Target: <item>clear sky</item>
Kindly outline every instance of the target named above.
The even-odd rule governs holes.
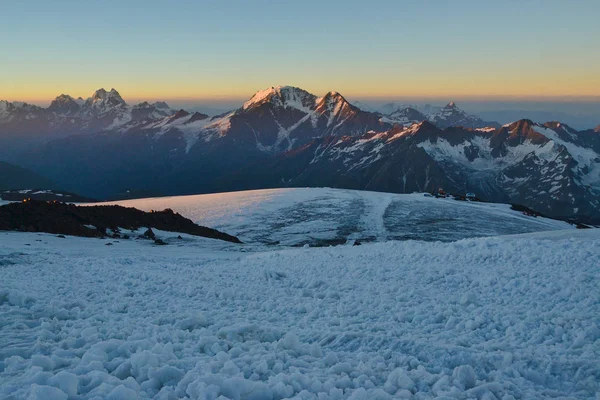
[[[600,0],[484,0],[294,1],[168,1],[138,0],[71,1],[1,1],[0,8],[0,99],[46,102],[63,92],[88,98],[98,87],[117,88],[127,100],[156,99],[245,99],[256,91],[274,85],[295,85],[320,95],[332,89],[353,98],[441,98],[536,98],[569,96],[577,99],[600,96]]]

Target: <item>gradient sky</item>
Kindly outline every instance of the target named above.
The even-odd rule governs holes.
[[[333,89],[353,98],[513,98],[598,98],[600,91],[600,0],[514,0],[330,1],[142,1],[24,1],[2,1],[0,14],[0,99],[46,103],[61,92],[88,98],[98,87],[117,88],[127,100],[180,99],[206,99],[218,101],[249,98],[255,91],[274,85],[296,85],[319,95]]]

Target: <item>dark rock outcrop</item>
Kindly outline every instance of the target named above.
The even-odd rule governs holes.
[[[116,232],[120,229],[135,230],[142,228],[153,228],[166,231],[185,233],[192,235],[222,240],[234,243],[242,243],[238,238],[211,228],[196,225],[192,221],[169,209],[158,211],[146,212],[136,209],[113,205],[109,206],[78,206],[71,204],[55,202],[45,202],[32,200],[20,203],[11,203],[0,207],[0,230],[34,232],[41,232],[88,237],[104,237],[108,228]]]

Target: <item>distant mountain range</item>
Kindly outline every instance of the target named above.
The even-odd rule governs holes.
[[[81,133],[89,133],[126,127],[128,128],[154,120],[172,115],[174,111],[164,102],[149,103],[145,102],[131,106],[126,103],[115,89],[108,91],[99,88],[89,99],[76,98],[63,94],[54,99],[48,108],[44,108],[26,103],[16,102],[0,101],[0,131],[4,134],[47,135],[60,137]]]
[[[22,149],[8,143],[12,160],[54,180],[67,190],[98,198],[114,197],[120,193],[147,192],[172,195],[267,187],[304,186],[326,186],[396,192],[433,191],[441,187],[456,193],[472,191],[485,200],[519,203],[553,216],[587,219],[597,216],[600,203],[600,136],[597,130],[578,131],[558,122],[539,124],[526,119],[502,126],[466,113],[454,103],[438,108],[419,109],[405,105],[391,105],[382,112],[363,110],[360,103],[351,104],[336,91],[318,97],[297,87],[277,86],[258,92],[239,108],[212,118],[204,114],[171,109],[166,103],[143,103],[132,106],[126,104],[116,90],[99,90],[86,100],[60,95],[46,109],[21,103],[0,102],[0,139],[30,136],[45,138]]]

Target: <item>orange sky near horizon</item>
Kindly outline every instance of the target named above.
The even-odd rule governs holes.
[[[26,83],[0,82],[0,100],[22,101],[34,104],[47,104],[59,94],[68,94],[72,96],[86,98],[92,95],[94,91],[102,87],[106,89],[115,88],[127,100],[132,102],[149,100],[229,101],[242,101],[251,97],[256,91],[280,84],[297,86],[317,95],[322,95],[331,90],[337,91],[346,97],[352,99],[392,99],[396,98],[413,99],[486,99],[495,100],[502,99],[545,100],[568,99],[580,101],[600,101],[600,74],[583,74],[576,76],[545,76],[541,74],[535,78],[525,76],[507,77],[485,76],[472,76],[453,79],[449,81],[445,78],[432,79],[415,77],[411,80],[399,79],[393,83],[385,84],[379,79],[365,79],[361,81],[348,82],[339,78],[326,82],[315,80],[297,79],[291,82],[283,82],[278,79],[272,82],[267,82],[263,79],[252,82],[236,82],[223,85],[213,81],[179,82],[171,80],[164,82],[139,82],[128,80],[77,82],[64,82],[41,78],[30,80]]]

